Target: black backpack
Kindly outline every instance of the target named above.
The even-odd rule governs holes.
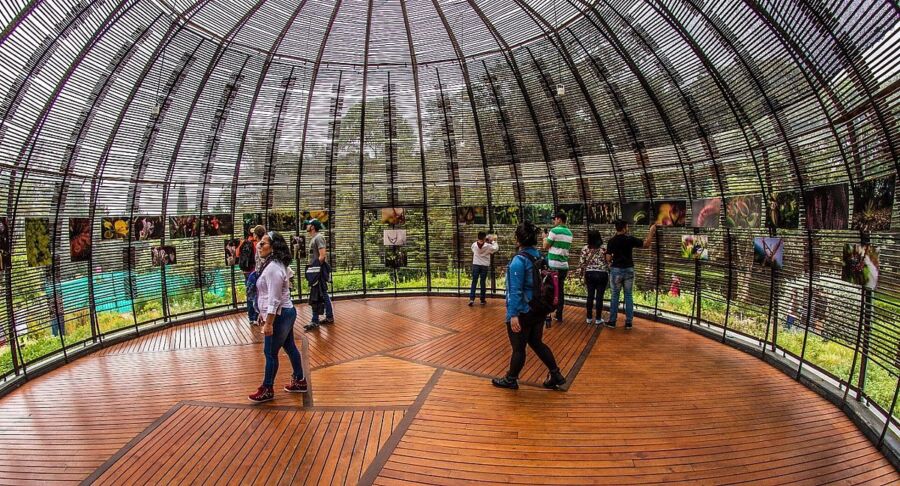
[[[547,269],[543,258],[536,258],[524,251],[517,254],[522,256],[532,262],[533,266],[533,281],[534,285],[532,298],[528,303],[531,312],[544,317],[555,311],[558,305],[558,271]]]
[[[248,239],[245,239],[243,243],[240,247],[238,258],[238,265],[241,270],[247,272],[253,271],[255,268],[255,257],[253,245]]]

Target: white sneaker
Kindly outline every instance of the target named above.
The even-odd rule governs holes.
[[[587,318],[586,320],[586,324],[591,325],[594,323],[594,320],[590,318]]]

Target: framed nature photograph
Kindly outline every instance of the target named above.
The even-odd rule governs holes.
[[[594,202],[589,207],[589,220],[590,224],[613,224],[620,215],[619,204],[616,202]]]
[[[722,204],[722,200],[719,196],[714,198],[692,200],[692,222],[691,226],[697,228],[707,228],[714,229],[720,227],[720,219]]]
[[[294,211],[286,210],[276,210],[268,212],[268,223],[265,228],[270,231],[276,231],[283,232],[294,231],[297,225],[296,214]]]
[[[520,222],[519,206],[493,206],[493,221],[495,225],[504,225],[517,226]]]
[[[255,226],[264,224],[265,218],[265,214],[260,212],[253,213],[242,213],[243,232],[241,236],[246,236],[250,234],[250,232]]]
[[[88,261],[91,257],[92,246],[91,223],[91,218],[69,218],[69,232],[70,254],[71,261],[76,262]]]
[[[395,225],[403,225],[406,221],[406,216],[404,208],[381,208],[381,217],[380,221],[385,224],[394,226]]]
[[[854,206],[852,222],[853,229],[869,233],[876,231],[890,230],[891,216],[895,190],[895,175],[887,177],[865,181],[854,188]]]
[[[133,239],[138,240],[157,240],[163,238],[165,227],[161,216],[139,216],[132,219],[131,228],[133,232]]]
[[[11,239],[9,222],[8,217],[0,217],[0,270],[8,270],[11,266]]]
[[[880,267],[879,258],[877,250],[873,245],[865,244],[844,244],[843,251],[842,280],[852,283],[860,285],[867,289],[872,290],[876,289],[880,273]]]
[[[710,258],[708,247],[708,235],[687,234],[682,236],[681,251],[681,257],[698,260],[708,261]]]
[[[384,246],[404,246],[407,241],[407,235],[406,230],[386,229],[383,235],[383,242]]]
[[[552,218],[554,209],[552,204],[533,204],[525,207],[525,219],[531,222],[537,226],[544,226],[552,224]]]
[[[305,210],[301,212],[301,216],[300,220],[301,224],[311,219],[315,219],[322,223],[324,228],[328,228],[330,219],[329,211],[325,210]],[[301,228],[301,229],[305,231],[305,228]]]
[[[733,228],[758,228],[762,223],[762,199],[760,195],[742,195],[729,198],[726,204],[726,217],[725,219],[726,227]]]
[[[782,238],[774,237],[754,237],[754,263],[760,264],[766,267],[777,269],[783,269],[783,257],[784,251]]]
[[[390,268],[402,268],[407,266],[408,262],[407,253],[405,249],[398,247],[387,247],[385,250],[385,267]]]
[[[784,229],[797,229],[799,226],[800,202],[800,196],[799,192],[794,191],[771,193],[769,197],[768,220],[768,225],[773,228]]]
[[[152,264],[154,266],[160,266],[173,265],[177,263],[176,256],[176,250],[174,246],[158,246],[151,248]]]
[[[686,218],[686,201],[658,201],[654,203],[654,221],[657,225],[662,226],[684,227]]]
[[[651,208],[651,203],[646,201],[644,202],[633,202],[624,204],[621,209],[622,219],[630,225],[645,226],[649,225]]]
[[[228,236],[232,235],[234,227],[233,223],[233,219],[230,214],[223,213],[221,214],[208,214],[203,216],[203,234],[206,236]]]
[[[226,266],[230,267],[234,266],[238,264],[238,250],[240,246],[240,240],[236,238],[231,239],[227,239],[224,241],[225,253],[225,262]]]
[[[128,217],[106,217],[101,219],[102,225],[101,240],[128,239],[130,230],[130,225]]]
[[[171,239],[194,238],[200,236],[200,222],[198,217],[194,215],[190,215],[188,216],[173,216],[169,217],[169,231]]]
[[[457,208],[457,222],[460,224],[487,224],[487,214],[485,206],[465,206]]]
[[[567,215],[567,226],[584,224],[585,220],[585,208],[584,204],[561,204],[558,209]]]
[[[41,267],[50,265],[52,262],[52,255],[50,246],[49,219],[45,218],[25,218],[25,231],[27,260],[29,267]]]
[[[848,184],[836,184],[811,189],[804,194],[804,199],[806,211],[806,229],[834,230],[844,230],[848,228],[849,210]]]

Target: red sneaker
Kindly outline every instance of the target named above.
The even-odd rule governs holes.
[[[308,385],[305,378],[300,380],[293,379],[289,384],[284,386],[284,391],[292,393],[304,393],[308,391]]]
[[[272,388],[264,386],[260,386],[257,391],[253,394],[248,396],[248,399],[253,402],[260,403],[273,400],[274,398],[274,392]]]

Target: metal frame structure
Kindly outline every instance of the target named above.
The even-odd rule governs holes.
[[[515,206],[521,219],[533,205],[584,204],[586,219],[593,204],[721,198],[724,207],[738,195],[760,195],[762,220],[775,193],[799,192],[800,228],[665,228],[653,251],[638,256],[641,308],[660,318],[682,320],[693,330],[711,329],[722,342],[748,343],[766,359],[785,359],[797,380],[814,373],[840,390],[843,405],[858,400],[888,418],[880,440],[894,423],[900,370],[899,212],[896,193],[890,228],[867,232],[851,227],[863,182],[900,175],[897,114],[900,98],[900,12],[895,1],[825,0],[815,2],[652,0],[517,0],[509,3],[484,0],[162,0],[154,3],[129,0],[31,1],[0,7],[0,95],[0,190],[6,197],[4,245],[12,264],[1,271],[0,375],[7,387],[22,381],[34,366],[103,346],[105,340],[244,306],[241,282],[217,255],[226,239],[240,237],[243,214],[293,209],[297,234],[301,208],[329,212],[328,238],[337,291],[351,296],[393,291],[463,292],[468,268],[467,244],[479,229],[500,233],[503,248],[492,269],[492,288],[502,289],[502,268],[511,254],[513,225],[494,219],[494,206]],[[234,235],[174,238],[170,227],[158,241],[141,241],[132,234],[105,240],[101,217],[160,216],[168,229],[170,216],[231,215]],[[409,268],[386,268],[369,214],[381,203],[411,209],[408,226],[419,239],[408,246]],[[848,184],[845,229],[806,229],[805,193],[831,184]],[[840,254],[845,243],[877,246],[883,271],[876,291],[841,281]],[[782,237],[788,250],[784,268],[777,271],[752,265],[753,237]],[[91,221],[91,251],[86,261],[72,261],[66,227],[73,217]],[[678,260],[678,239],[685,234],[708,235],[715,258],[709,263]],[[148,245],[176,245],[178,265],[151,268]],[[690,309],[666,295],[668,274],[685,278]],[[589,228],[611,236],[611,226],[588,221],[572,226],[578,248]],[[458,207],[485,207],[485,221],[459,221]],[[46,219],[47,234],[26,234],[27,222]],[[818,357],[825,348],[845,356],[838,365]],[[787,315],[800,317],[799,330],[784,323]],[[572,86],[564,95],[554,90],[556,83]],[[64,322],[57,334],[54,315]]]

